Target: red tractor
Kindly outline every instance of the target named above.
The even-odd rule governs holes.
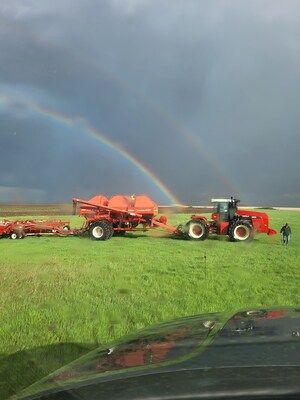
[[[231,242],[232,241],[249,241],[253,239],[256,233],[265,233],[269,235],[273,235],[277,233],[275,230],[269,228],[269,219],[266,213],[243,210],[238,210],[237,204],[240,200],[235,199],[231,197],[231,199],[211,199],[213,206],[212,221],[208,221],[204,216],[197,216],[193,215],[191,220],[183,227],[184,234],[187,239],[198,240],[205,240],[209,234],[224,235],[228,235]]]

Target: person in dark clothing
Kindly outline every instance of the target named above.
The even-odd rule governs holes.
[[[288,245],[290,240],[291,230],[291,229],[287,222],[281,229],[280,232],[283,236],[283,244]]]

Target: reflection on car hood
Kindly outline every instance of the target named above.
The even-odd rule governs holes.
[[[280,367],[300,366],[300,308],[282,307],[270,309],[246,310],[237,312],[233,314],[213,313],[187,317],[162,324],[144,330],[135,335],[105,347],[98,348],[25,390],[17,398],[40,398],[41,393],[61,392],[69,388],[79,388],[85,386],[111,382],[115,385],[120,380],[149,375],[167,373],[178,373],[182,371],[206,370],[212,368],[261,367]]]

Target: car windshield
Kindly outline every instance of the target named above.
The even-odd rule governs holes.
[[[298,310],[300,306],[299,284],[300,236],[299,146],[300,2],[296,0],[89,0],[1,0],[0,8],[0,238],[0,400],[16,395],[37,382],[47,382],[51,390],[72,376],[77,380],[110,378],[119,383],[127,373],[129,377],[174,371],[179,374],[185,368],[217,368],[218,364],[231,368],[230,357],[233,343],[240,334],[241,349],[261,337],[262,325],[268,341],[273,342],[271,332],[284,332],[276,350],[279,354],[285,340],[293,340],[282,366],[290,365],[300,329],[290,318],[289,326],[269,317],[264,323],[243,317],[239,322],[232,317],[246,312],[275,314],[280,310]],[[201,352],[212,344],[228,349],[221,355],[212,349],[212,364],[193,361],[183,367],[181,363]],[[239,367],[247,362],[245,358],[232,357]],[[258,365],[262,367],[264,354],[260,354]]]
[[[65,380],[77,380],[90,374],[98,376],[103,373],[137,367],[146,367],[153,364],[159,364],[178,359],[182,360],[191,356],[192,352],[199,348],[201,343],[208,337],[210,330],[216,322],[217,316],[214,315],[214,321],[209,321],[205,318],[193,317],[157,327],[140,332],[136,337],[133,336],[122,342],[115,343],[109,348],[104,348],[90,353],[85,357],[81,358],[79,362],[75,363],[70,367],[61,371],[57,374],[51,375],[44,383],[64,381]]]

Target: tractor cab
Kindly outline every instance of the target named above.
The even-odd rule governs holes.
[[[238,200],[232,197],[229,199],[212,199],[211,202],[213,205],[213,209],[212,218],[214,221],[223,222],[231,222],[236,214],[238,209],[237,206]]]

